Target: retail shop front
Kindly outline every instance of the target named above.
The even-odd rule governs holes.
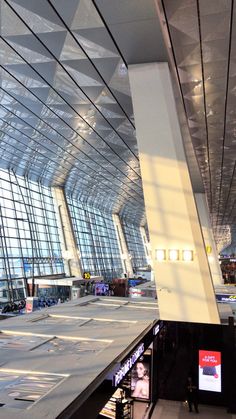
[[[123,353],[108,372],[103,382],[76,413],[79,416],[85,414],[92,418],[107,418],[122,419],[120,418],[134,419],[149,418],[153,407],[158,398],[157,389],[158,370],[157,353],[158,341],[163,324],[163,322],[158,320],[151,325],[146,332],[140,335],[136,340],[136,342]],[[95,414],[96,410],[98,414]]]
[[[126,413],[126,418],[139,418],[135,413],[136,406],[145,410],[157,396],[154,390],[156,377],[156,349],[158,337],[162,332],[158,320],[158,309],[156,301],[148,299],[137,302],[127,298],[88,296],[20,316],[1,322],[0,339],[0,356],[1,360],[0,377],[0,393],[2,418],[11,419],[25,419],[46,417],[50,419],[67,419],[107,417],[122,418]],[[104,408],[114,394],[115,399],[111,400],[112,409]]]
[[[157,399],[157,379],[158,375],[157,366],[157,341],[163,322],[158,321],[140,341],[130,353],[120,364],[119,368],[113,375],[113,385],[116,389],[109,401],[100,412],[99,418],[106,417],[119,419],[123,417],[137,419],[145,417],[149,417],[153,404]]]

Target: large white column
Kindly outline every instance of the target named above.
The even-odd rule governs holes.
[[[74,235],[70,216],[64,192],[62,188],[54,187],[52,190],[53,197],[55,205],[58,222],[60,238],[61,242],[62,254],[64,261],[65,270],[67,275],[74,276],[82,278],[82,272],[79,257],[79,252],[76,243]]]
[[[118,215],[117,214],[113,214],[113,220],[115,227],[116,234],[120,252],[124,273],[126,273],[127,277],[132,277],[133,275],[133,269],[132,267],[130,254],[129,254],[125,238],[120,219]]]
[[[165,250],[166,259],[161,262],[154,260],[154,268],[157,287],[160,315],[162,319],[180,321],[215,323],[219,323],[219,315],[215,298],[211,276],[191,184],[183,146],[168,67],[167,63],[152,63],[150,64],[130,65],[129,72],[137,136],[147,218],[153,255],[159,248]],[[182,250],[193,250],[193,260],[188,262],[182,260]],[[169,250],[179,250],[179,260],[172,261],[168,258]]]
[[[195,196],[197,206],[202,230],[203,236],[208,257],[209,264],[214,285],[219,285],[224,283],[218,257],[218,254],[213,234],[209,215],[209,211],[205,195],[201,193],[196,193]]]

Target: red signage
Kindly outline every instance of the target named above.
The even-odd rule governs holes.
[[[213,351],[199,350],[199,389],[208,391],[221,392],[221,352]]]
[[[209,351],[200,350],[199,353],[199,363],[200,367],[212,366],[216,366],[221,364],[221,352]]]

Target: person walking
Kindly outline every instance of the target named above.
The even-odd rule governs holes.
[[[198,391],[196,386],[194,385],[191,377],[188,377],[187,388],[187,400],[189,409],[189,413],[193,411],[192,408],[194,405],[195,412],[198,413],[199,413],[198,406]]]

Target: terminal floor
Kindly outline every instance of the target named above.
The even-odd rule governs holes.
[[[183,402],[172,401],[159,399],[159,400],[154,409],[151,419],[185,419],[190,418],[199,417],[199,419],[236,419],[236,414],[228,414],[225,408],[205,405],[199,405],[199,414],[193,412],[189,413],[187,404]]]

